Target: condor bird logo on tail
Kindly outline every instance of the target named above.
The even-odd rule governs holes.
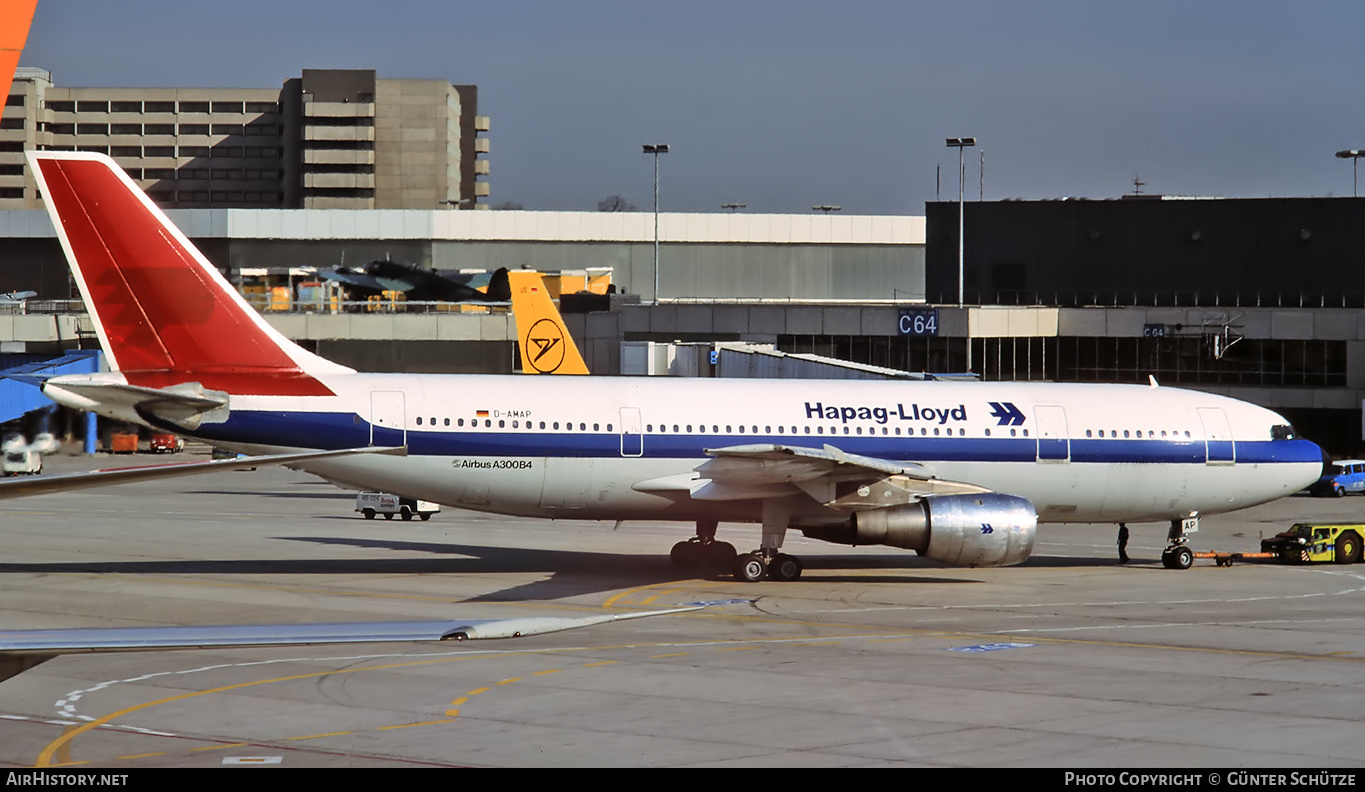
[[[541,319],[535,322],[526,336],[526,341],[532,348],[527,351],[531,367],[536,371],[542,373],[555,373],[564,361],[565,354],[564,337],[558,325],[548,319]]]

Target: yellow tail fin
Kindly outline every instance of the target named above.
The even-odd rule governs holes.
[[[588,375],[588,370],[558,311],[549,297],[540,273],[528,271],[513,271],[508,273],[513,314],[516,323],[523,373]]]

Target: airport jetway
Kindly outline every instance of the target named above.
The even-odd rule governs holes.
[[[948,377],[920,372],[910,372],[807,353],[785,353],[764,345],[721,343],[716,345],[716,376],[728,378],[772,378],[829,380],[840,379],[884,380],[889,379],[914,380],[920,381],[946,378],[964,379],[976,377]]]
[[[697,343],[665,343],[644,341],[622,343],[622,374],[735,378],[839,380],[979,380],[975,374],[940,374],[905,371],[807,353],[788,353],[777,350],[772,345],[737,342]]]

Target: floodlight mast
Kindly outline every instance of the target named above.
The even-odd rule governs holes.
[[[965,226],[964,197],[965,167],[963,155],[965,147],[972,147],[976,145],[975,137],[962,137],[960,138],[946,138],[947,147],[956,148],[959,153],[959,227],[958,231],[959,245],[959,281],[958,308],[965,307],[965,243],[964,230]],[[968,322],[967,341],[967,372],[972,369],[970,321]]]
[[[653,292],[652,303],[657,304],[659,300],[659,155],[669,153],[669,144],[643,144],[643,153],[652,154],[654,158],[654,251],[653,274]]]
[[[1365,151],[1359,150],[1343,150],[1336,152],[1335,157],[1343,159],[1351,159],[1353,162],[1353,197],[1358,197],[1358,179],[1357,174],[1359,157],[1365,156]]]

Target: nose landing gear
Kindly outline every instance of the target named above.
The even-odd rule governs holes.
[[[1168,536],[1169,545],[1163,552],[1161,558],[1164,567],[1168,569],[1188,569],[1192,564],[1195,555],[1188,545],[1189,538],[1188,533],[1197,532],[1199,519],[1196,515],[1188,518],[1172,520]]]

